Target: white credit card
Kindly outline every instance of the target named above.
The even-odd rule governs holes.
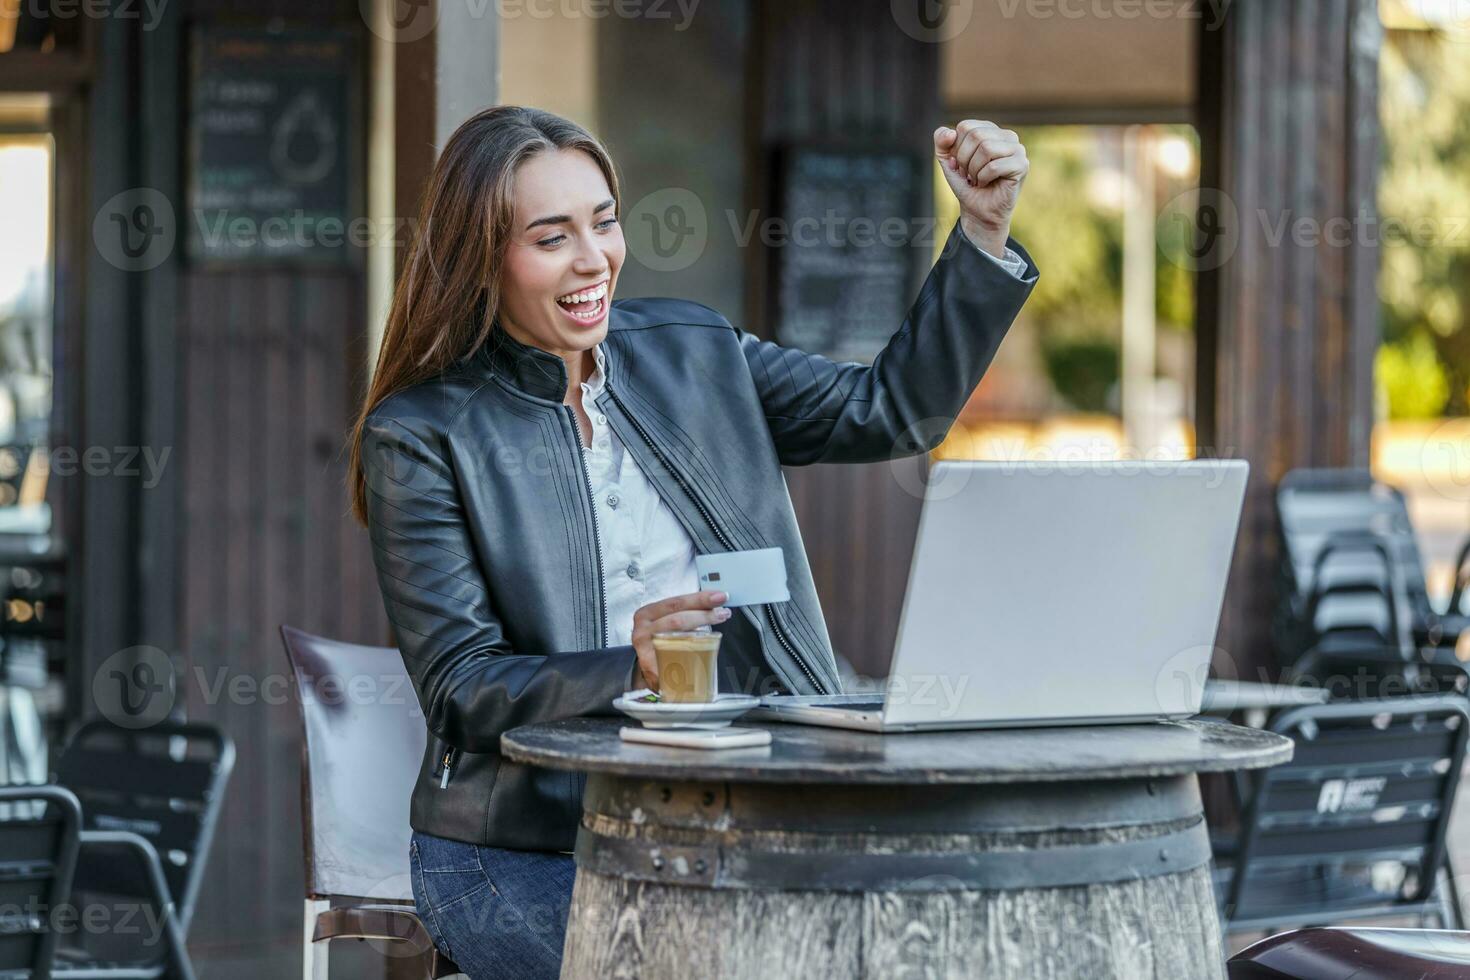
[[[696,555],[695,560],[701,591],[725,591],[729,598],[723,605],[730,607],[790,600],[783,550],[778,548]]]

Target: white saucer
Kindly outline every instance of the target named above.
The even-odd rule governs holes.
[[[726,693],[717,694],[716,701],[708,703],[679,703],[657,702],[642,703],[635,700],[651,693],[647,688],[628,692],[613,701],[614,707],[639,721],[646,727],[652,729],[690,728],[707,730],[727,727],[737,718],[759,704],[759,699],[749,695]]]

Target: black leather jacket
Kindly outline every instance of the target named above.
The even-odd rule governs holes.
[[[534,722],[605,712],[634,679],[634,647],[607,645],[600,538],[562,359],[518,342],[497,328],[488,342],[448,372],[386,398],[371,413],[362,435],[372,549],[385,606],[431,735],[411,802],[411,825],[428,834],[502,847],[569,851],[574,843],[585,776],[513,764],[498,753],[501,733]],[[886,460],[926,452],[938,444],[974,390],[1034,284],[1038,271],[1018,244],[1008,243],[1028,264],[1020,280],[967,242],[956,224],[903,325],[871,365],[838,362],[758,339],[706,306],[673,299],[615,300],[605,341],[606,389],[596,401],[615,433],[703,552],[783,547],[792,601],[739,609],[722,625],[721,689],[753,692],[836,693],[840,680],[781,466]]]

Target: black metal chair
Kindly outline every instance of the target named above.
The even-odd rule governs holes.
[[[0,976],[41,980],[51,977],[53,959],[64,908],[71,892],[80,839],[81,807],[74,794],[56,786],[20,786],[0,788]]]
[[[138,909],[149,907],[162,932],[156,935],[138,926],[82,930],[57,948],[54,977],[120,980],[165,977],[192,980],[194,974],[184,941],[201,886],[205,863],[235,755],[232,740],[209,725],[162,722],[134,731],[99,720],[86,723],[69,740],[58,761],[57,782],[74,793],[81,803],[84,830],[73,890],[74,903],[133,917]]]
[[[1370,624],[1338,621],[1316,633],[1318,641],[1282,668],[1283,683],[1306,683],[1323,688],[1334,699],[1364,699],[1448,693],[1470,693],[1470,673],[1451,648],[1426,646],[1392,640],[1399,632],[1396,604],[1391,593],[1368,586],[1333,586],[1322,594],[1371,595],[1380,605],[1388,630],[1380,635]]]
[[[1282,671],[1282,683],[1305,684],[1322,688],[1333,700],[1394,698],[1415,695],[1450,694],[1470,694],[1470,669],[1449,650],[1442,648],[1424,648],[1410,659],[1405,659],[1397,649],[1365,646],[1354,649],[1319,647],[1308,650],[1294,663]]]
[[[302,794],[306,886],[304,976],[310,980],[327,980],[329,942],[339,939],[371,939],[386,942],[385,954],[415,956],[430,953],[429,974],[432,979],[460,974],[459,968],[434,947],[415,910],[410,881],[410,795],[428,744],[427,729],[398,649],[355,645],[319,637],[283,624],[281,634],[296,684],[303,725]],[[354,679],[369,678],[377,688],[371,697],[351,697],[345,693]]]
[[[1446,928],[1459,928],[1458,904],[1446,871],[1446,835],[1470,732],[1470,701],[1456,694],[1313,705],[1284,711],[1268,728],[1296,741],[1295,755],[1289,763],[1257,774],[1252,781],[1237,848],[1216,856],[1216,888],[1226,932],[1305,925],[1323,925],[1369,917],[1400,915],[1436,916]]]
[[[1349,469],[1298,469],[1287,474],[1277,488],[1277,509],[1282,546],[1282,585],[1276,625],[1278,643],[1288,661],[1301,651],[1328,642],[1399,647],[1408,656],[1415,647],[1451,647],[1470,620],[1458,610],[1459,591],[1443,613],[1433,608],[1428,597],[1423,564],[1403,493],[1374,479],[1369,471]],[[1382,596],[1388,596],[1394,617],[1385,617]]]

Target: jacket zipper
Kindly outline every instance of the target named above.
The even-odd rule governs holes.
[[[606,591],[599,526],[594,496],[575,414],[571,406],[564,405],[571,425],[589,505],[592,513],[594,536],[594,542],[597,558],[597,572],[599,588],[599,605],[597,613],[600,630],[601,646],[606,648],[609,644],[606,616]]]
[[[451,746],[446,748],[438,766],[435,771],[435,774],[442,772],[439,788],[446,789],[450,779],[454,756],[456,751],[454,747]]]
[[[677,469],[671,465],[646,431],[621,401],[611,387],[604,382],[604,389],[617,404],[656,456],[673,475],[683,490],[695,504],[700,513],[723,546],[730,551],[736,550],[731,542],[698,497],[692,490]],[[766,616],[778,640],[791,658],[796,662],[818,693],[823,694],[828,693],[785,635],[768,602],[765,606]]]

